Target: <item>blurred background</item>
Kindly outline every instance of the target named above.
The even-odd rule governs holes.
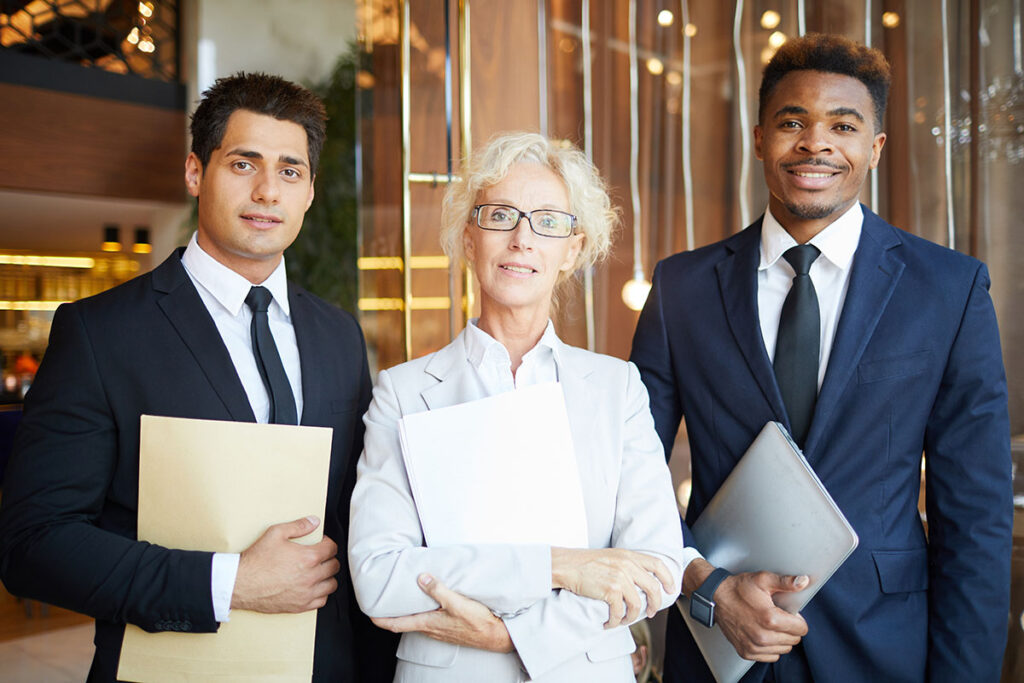
[[[467,273],[450,265],[438,247],[439,200],[465,152],[502,130],[536,130],[587,151],[609,182],[623,220],[611,258],[580,278],[559,310],[556,325],[564,341],[625,358],[654,263],[672,253],[705,245],[734,233],[763,213],[768,198],[751,143],[762,66],[787,38],[811,31],[840,33],[883,50],[894,66],[885,151],[862,201],[888,222],[989,263],[1009,382],[1013,434],[1024,434],[1024,280],[1014,274],[1024,263],[1024,77],[1021,0],[522,0],[504,2],[473,0],[0,0],[0,477],[27,388],[45,351],[52,312],[61,303],[102,291],[154,267],[192,234],[194,209],[182,185],[189,111],[212,80],[239,70],[266,70],[306,84],[325,98],[331,119],[314,201],[299,239],[286,254],[290,278],[357,315],[366,334],[372,370],[384,368],[443,347],[475,312],[474,285]],[[39,639],[89,633],[85,618],[0,595],[0,678],[7,680],[82,680],[90,647]],[[1013,599],[1003,680],[1024,681],[1024,470],[1017,468]],[[685,505],[690,460],[682,437],[670,462]],[[1024,468],[1024,440],[1014,440],[1015,463]]]

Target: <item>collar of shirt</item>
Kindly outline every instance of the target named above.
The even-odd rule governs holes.
[[[492,363],[510,366],[511,362],[507,349],[498,341],[478,326],[478,318],[474,318],[469,321],[465,337],[467,358],[478,371],[489,358]],[[536,345],[524,355],[523,360],[524,364],[532,361],[545,350],[549,350],[557,366],[559,362],[558,346],[559,340],[555,332],[553,323],[549,320],[542,336]]]
[[[182,257],[183,265],[194,280],[204,287],[232,316],[237,316],[252,286],[248,280],[215,259],[202,249],[197,241],[197,233],[193,233]],[[260,284],[270,290],[273,297],[272,307],[275,302],[286,318],[290,316],[286,271],[283,256],[279,264],[268,278]]]
[[[812,238],[809,243],[817,247],[826,259],[842,271],[846,271],[851,265],[860,237],[863,221],[863,212],[859,203],[855,202],[846,212]],[[770,209],[766,209],[762,223],[759,272],[765,270],[773,266],[786,251],[797,244],[793,238],[781,225],[771,213]]]

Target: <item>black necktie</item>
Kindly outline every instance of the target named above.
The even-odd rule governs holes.
[[[790,290],[783,304],[778,331],[774,361],[774,370],[790,422],[793,438],[799,446],[803,446],[808,433],[816,402],[820,337],[820,317],[817,297],[808,269],[821,252],[814,245],[804,244],[789,249],[783,256],[793,267],[796,273]]]
[[[270,398],[270,409],[269,422],[283,424],[297,424],[297,411],[292,390],[269,326],[268,309],[273,295],[263,286],[253,286],[244,301],[252,310],[251,336],[254,354],[260,374]]]

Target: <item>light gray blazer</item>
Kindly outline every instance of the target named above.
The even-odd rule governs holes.
[[[485,398],[484,390],[466,355],[465,332],[438,352],[381,372],[366,417],[365,448],[358,465],[358,480],[350,503],[349,562],[358,605],[371,617],[392,617],[433,610],[439,606],[417,587],[417,575],[427,571],[458,592],[482,602],[502,617],[517,651],[511,654],[490,653],[440,642],[416,632],[402,635],[396,681],[425,682],[486,681],[490,683],[545,681],[625,682],[634,680],[629,655],[635,647],[627,627],[604,630],[609,611],[605,603],[551,588],[550,547],[541,545],[467,545],[427,549],[401,455],[397,424],[401,416]],[[559,341],[554,355],[565,398],[586,507],[590,548],[622,547],[658,556],[674,576],[673,590],[662,595],[661,608],[671,605],[678,595],[682,571],[682,536],[669,473],[648,406],[648,394],[633,363],[567,346]]]

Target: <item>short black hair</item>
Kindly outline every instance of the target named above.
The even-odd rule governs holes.
[[[310,167],[315,175],[326,134],[326,110],[320,98],[310,90],[277,76],[263,73],[238,72],[228,77],[220,78],[206,91],[191,118],[192,151],[205,168],[212,154],[222,142],[228,120],[235,111],[244,110],[271,116],[279,120],[290,121],[302,126],[306,132]]]
[[[881,131],[886,107],[891,77],[890,64],[878,49],[870,48],[838,35],[812,33],[785,41],[765,67],[759,93],[759,121],[763,123],[766,103],[780,81],[790,72],[804,70],[813,70],[850,76],[862,82],[868,90],[873,101],[876,131]]]

